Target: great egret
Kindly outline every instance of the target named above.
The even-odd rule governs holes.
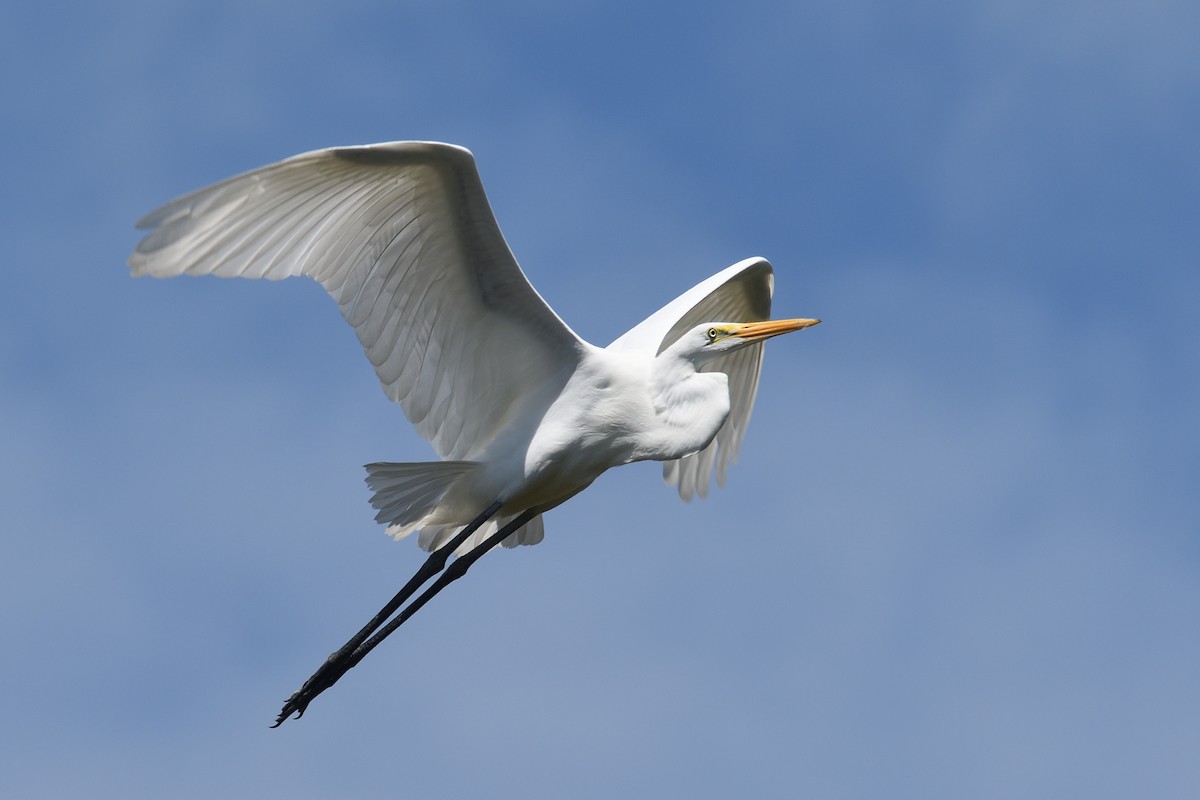
[[[304,274],[322,283],[357,334],[388,396],[399,403],[417,431],[431,442],[442,461],[367,464],[367,480],[378,519],[397,540],[419,530],[418,543],[432,554],[401,591],[286,702],[274,726],[305,708],[422,605],[496,545],[535,544],[543,538],[542,513],[581,491],[608,468],[641,460],[664,461],[664,476],[685,499],[706,493],[714,467],[720,484],[740,447],[756,393],[764,339],[817,324],[812,318],[768,321],[773,285],[773,267],[761,257],[744,260],[698,284],[603,349],[583,341],[545,304],[517,265],[493,217],[470,151],[454,145],[423,142],[400,142],[312,151],[245,173],[176,199],[141,219],[136,226],[148,231],[129,260],[134,275],[194,275],[278,279]],[[440,577],[388,623],[388,619],[431,578]]]

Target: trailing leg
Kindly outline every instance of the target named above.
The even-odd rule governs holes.
[[[492,517],[502,505],[501,501],[495,501],[450,541],[432,553],[413,576],[401,589],[378,613],[344,645],[329,656],[321,666],[286,703],[272,727],[277,727],[294,713],[299,718],[313,699],[334,683],[362,657],[350,660],[366,640],[382,625],[423,585],[431,578],[443,570],[451,554],[470,536]]]

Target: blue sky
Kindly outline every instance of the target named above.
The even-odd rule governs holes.
[[[1200,368],[1200,339],[1194,331],[1200,245],[1200,61],[1195,54],[1200,12],[1189,2],[766,3],[690,6],[648,3],[199,3],[11,4],[0,13],[6,291],[0,306],[0,608],[3,796],[582,797],[1191,797],[1200,781]],[[267,730],[280,702],[417,567],[420,553],[374,526],[360,465],[430,455],[382,393],[350,330],[316,284],[130,279],[124,266],[138,216],[186,190],[307,149],[394,139],[442,139],[472,148],[508,242],[539,290],[585,339],[604,344],[694,282],[743,257],[763,254],[777,266],[777,313],[824,318],[823,326],[771,344],[754,420],[727,489],[684,506],[649,464],[619,469],[549,516],[543,545],[492,554],[312,707],[303,721]]]

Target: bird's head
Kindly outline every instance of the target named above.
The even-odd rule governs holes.
[[[720,355],[778,335],[795,331],[818,324],[820,319],[788,319],[744,323],[710,322],[696,326],[681,337],[679,342],[690,354],[693,361],[700,363]]]

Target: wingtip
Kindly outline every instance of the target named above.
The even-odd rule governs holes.
[[[470,150],[460,145],[434,141],[394,141],[363,145],[335,147],[300,155],[292,158],[300,158],[316,155],[330,155],[336,158],[362,164],[387,164],[426,157],[456,158],[474,162],[474,157]]]

